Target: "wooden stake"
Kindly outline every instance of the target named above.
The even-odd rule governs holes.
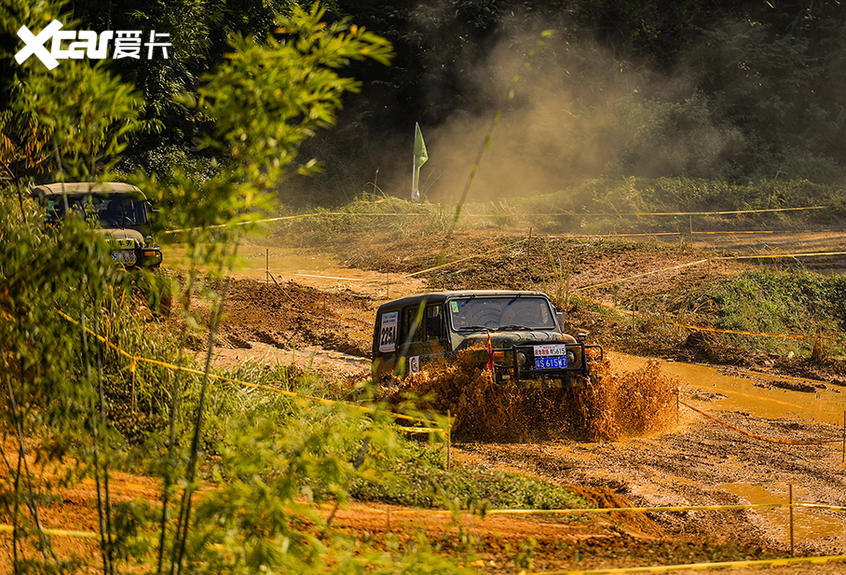
[[[450,471],[451,457],[451,413],[448,409],[447,414],[448,418],[446,434],[446,469]]]
[[[842,450],[841,463],[846,463],[846,410],[844,410],[843,424],[842,445]]]
[[[676,422],[678,425],[680,418],[680,389],[677,385],[676,390],[677,407],[676,414]]]
[[[692,215],[691,214],[689,217],[689,233],[692,239],[693,232],[692,217]]]
[[[390,507],[386,507],[386,519],[387,531],[391,531],[391,511]]]
[[[386,272],[386,299],[390,299],[390,281],[389,272]]]
[[[136,375],[137,365],[131,372],[131,414],[134,415],[136,410]]]
[[[794,517],[793,488],[792,484],[789,484],[789,527],[790,549],[790,555],[794,557]]]
[[[269,278],[269,248],[266,248],[266,284],[269,284],[270,279]]]

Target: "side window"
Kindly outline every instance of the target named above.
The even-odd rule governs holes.
[[[444,326],[444,322],[443,305],[433,305],[427,307],[425,311],[425,333],[426,341],[437,341],[443,338],[445,333]]]
[[[420,309],[420,305],[413,305],[403,309],[403,315],[402,330],[404,341],[409,342],[419,342],[424,341],[425,327],[425,323],[423,317],[417,318]]]

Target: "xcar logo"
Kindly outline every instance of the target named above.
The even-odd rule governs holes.
[[[142,31],[134,30],[104,31],[99,33],[89,30],[81,31],[61,30],[64,24],[55,19],[36,35],[24,25],[18,31],[18,35],[24,43],[24,47],[16,53],[15,59],[21,65],[33,54],[50,70],[56,68],[62,59],[103,59],[107,57],[112,40],[114,39],[114,49],[111,56],[115,59],[126,58],[140,59],[142,52]],[[163,58],[168,59],[168,47],[172,47],[172,43],[160,41],[170,38],[168,33],[158,33],[154,30],[149,33],[149,40],[145,45],[147,49],[147,59],[152,59],[156,49],[160,48]],[[51,49],[46,49],[49,40]],[[63,42],[67,43],[63,49]]]

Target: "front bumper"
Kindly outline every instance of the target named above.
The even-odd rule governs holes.
[[[162,253],[160,249],[156,247],[140,247],[140,248],[112,250],[111,255],[113,260],[127,268],[156,268],[162,263]]]
[[[599,360],[604,359],[604,351],[600,344],[564,343],[567,354],[563,357],[567,358],[565,366],[550,368],[536,368],[534,352],[535,345],[513,345],[509,347],[495,348],[492,351],[495,358],[500,355],[504,358],[500,361],[494,361],[494,371],[495,381],[502,384],[511,383],[522,385],[532,382],[546,382],[551,380],[571,384],[577,379],[582,378],[587,379],[589,375],[586,350],[591,349],[599,349]]]

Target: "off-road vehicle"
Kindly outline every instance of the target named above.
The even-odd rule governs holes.
[[[112,249],[111,255],[114,260],[128,268],[156,268],[162,263],[162,253],[150,234],[150,219],[151,206],[140,189],[130,184],[114,182],[99,183],[93,182],[74,182],[70,183],[54,183],[36,186],[32,189],[32,195],[45,210],[48,225],[54,225],[71,212],[78,212],[99,232],[106,236]]]
[[[372,354],[374,375],[379,376],[392,373],[402,376],[420,371],[428,362],[447,361],[463,349],[474,348],[480,364],[493,369],[496,383],[526,385],[535,382],[553,382],[570,385],[589,376],[585,349],[596,348],[602,357],[602,346],[586,344],[583,336],[578,340],[562,331],[563,315],[557,311],[547,295],[530,291],[486,291],[433,292],[403,298],[383,304],[377,311]]]

